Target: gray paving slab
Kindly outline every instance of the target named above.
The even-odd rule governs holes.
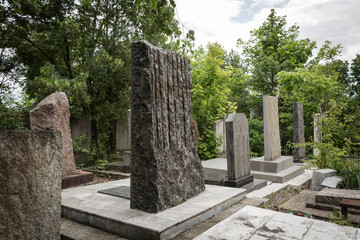
[[[359,229],[345,226],[340,226],[332,223],[306,218],[260,208],[249,206],[247,206],[203,233],[194,239],[200,240],[217,239],[324,239],[353,240],[358,239],[359,233]]]
[[[114,234],[128,238],[135,239],[169,239],[218,213],[234,204],[244,198],[246,193],[246,189],[240,189],[209,185],[206,185],[206,191],[177,206],[155,214],[144,212],[138,210],[130,209],[130,200],[97,192],[101,190],[130,185],[130,179],[121,180],[109,182],[77,188],[67,189],[62,192],[62,211],[63,217],[107,231]]]

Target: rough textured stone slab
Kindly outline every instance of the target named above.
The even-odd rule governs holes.
[[[62,135],[62,142],[63,147],[62,152],[62,176],[74,174],[76,173],[74,157],[71,134],[70,125],[70,114],[68,98],[64,92],[55,92],[44,99],[33,109],[30,112],[30,126],[32,130],[45,130],[60,131]]]
[[[60,132],[46,131],[0,131],[0,239],[60,239],[61,190],[61,152],[62,144]]]
[[[322,189],[321,184],[326,177],[328,177],[336,175],[336,170],[330,169],[321,169],[317,170],[314,170],[313,173],[311,185],[311,190],[315,191],[319,191]]]
[[[125,199],[130,199],[130,187],[128,186],[120,186],[118,187],[113,188],[97,191],[100,193],[106,194],[118,197],[127,198]]]
[[[249,134],[249,130],[248,121],[244,113],[234,113],[229,115],[227,119],[226,119],[227,155],[228,180],[236,180],[250,176],[250,155]]]
[[[303,106],[301,102],[295,102],[293,105],[293,113],[294,139],[294,143],[305,143],[304,119]],[[294,150],[294,162],[302,162],[302,159],[304,159],[306,154],[305,147],[306,146],[301,146],[303,147],[295,147]]]
[[[131,144],[132,157],[131,162],[131,208],[137,209],[149,212],[157,212],[176,205],[200,193],[205,189],[203,169],[198,156],[196,146],[197,141],[194,128],[191,119],[191,88],[190,65],[188,60],[173,52],[157,48],[144,41],[139,41],[132,44],[132,73]]]
[[[280,133],[279,128],[278,105],[278,98],[270,96],[263,96],[263,102],[264,124],[264,141],[265,161],[271,161],[276,159],[281,156],[281,150]]]

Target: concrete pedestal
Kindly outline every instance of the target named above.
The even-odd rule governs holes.
[[[129,239],[171,239],[180,233],[189,229],[238,202],[245,197],[246,189],[240,189],[207,185],[205,191],[198,195],[175,207],[169,208],[157,213],[150,213],[134,209],[130,209],[130,200],[125,198],[118,197],[97,192],[99,191],[124,186],[130,187],[130,179],[122,180],[76,188],[67,189],[62,191],[62,216],[70,220],[94,227]]]
[[[254,174],[254,178],[263,179],[269,181],[281,183],[285,182],[301,174],[306,170],[298,166],[293,166],[293,157],[289,156],[282,156],[277,159],[270,161],[266,161],[263,157],[252,159],[250,161],[250,165],[251,173]]]

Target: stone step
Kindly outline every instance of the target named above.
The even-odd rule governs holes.
[[[316,196],[316,202],[319,203],[331,204],[332,205],[339,206],[339,202],[341,198],[345,198],[352,199],[360,200],[360,190],[339,189],[324,188],[324,189],[317,193]]]
[[[293,166],[293,157],[291,156],[281,156],[281,157],[275,160],[271,161],[266,161],[265,162],[264,157],[255,158],[250,160],[250,170],[253,171],[267,172],[274,173],[279,173]]]
[[[98,170],[85,168],[85,169],[82,170],[86,171],[96,173],[106,177],[110,177],[110,178],[118,180],[128,178],[130,177],[130,173],[125,173],[116,171],[112,171]]]
[[[257,171],[251,171],[251,172],[254,176],[254,178],[259,179],[263,179],[269,181],[280,183],[286,182],[287,181],[305,172],[304,168],[302,168],[298,166],[293,166],[291,167],[278,173],[265,172]]]

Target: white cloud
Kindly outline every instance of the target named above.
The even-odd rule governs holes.
[[[300,26],[300,38],[309,38],[317,42],[318,47],[321,47],[325,40],[329,40],[335,44],[342,44],[344,48],[343,51],[343,59],[350,60],[354,58],[356,54],[360,54],[360,1],[356,0],[346,0],[342,1],[334,0],[304,0],[300,1],[296,0],[257,0],[255,7],[254,1],[244,0],[240,1],[228,0],[177,0],[176,3],[180,20],[187,28],[195,30],[196,45],[205,45],[209,42],[218,42],[228,50],[236,47],[236,40],[239,38],[246,40],[250,38],[250,30],[258,28],[266,19],[270,12],[270,8],[275,8],[278,15],[287,15],[288,27],[296,23]]]

